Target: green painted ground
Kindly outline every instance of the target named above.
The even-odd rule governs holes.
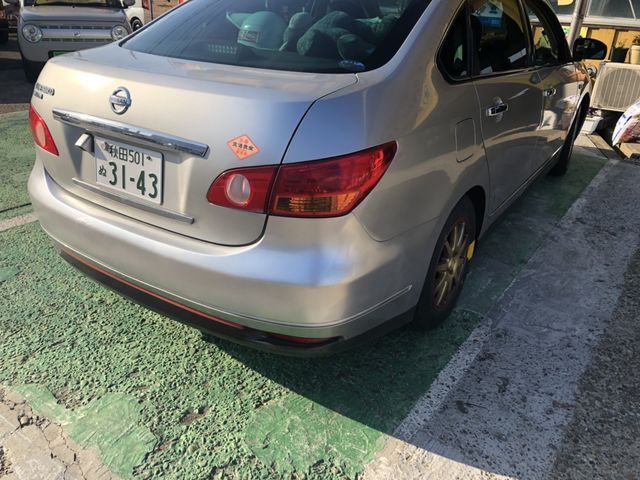
[[[384,442],[384,434],[393,430],[501,294],[552,227],[602,166],[601,161],[579,156],[564,180],[544,178],[521,200],[481,244],[459,309],[441,328],[424,335],[405,329],[354,350],[331,358],[307,360],[283,358],[257,352],[222,341],[207,344],[196,331],[132,304],[84,278],[58,257],[36,223],[0,232],[0,359],[0,384],[22,391],[38,412],[63,423],[77,443],[98,449],[106,465],[123,477],[200,479],[219,478],[355,478]],[[19,198],[22,192],[0,193],[0,199]]]
[[[0,268],[14,268],[15,275],[1,283],[0,338],[0,383],[12,387],[30,384],[46,387],[69,410],[89,408],[91,403],[111,394],[123,394],[140,404],[140,424],[149,428],[156,438],[144,463],[136,469],[125,471],[107,460],[114,457],[107,441],[101,454],[107,465],[125,477],[159,475],[172,478],[206,478],[214,473],[235,475],[246,478],[271,478],[304,473],[319,478],[354,477],[380,446],[381,432],[392,430],[475,326],[479,317],[460,312],[443,328],[426,336],[405,330],[348,353],[326,359],[302,360],[272,356],[224,342],[205,343],[196,331],[128,302],[81,276],[57,256],[36,223],[1,232]],[[118,436],[122,432],[117,424],[109,435]]]

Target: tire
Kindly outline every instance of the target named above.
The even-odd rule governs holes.
[[[585,108],[584,104],[581,104],[573,123],[567,135],[565,142],[559,155],[559,159],[549,172],[549,176],[562,176],[567,173],[573,150],[574,143],[581,128],[584,121]]]
[[[9,35],[7,30],[2,32],[0,32],[0,44],[4,44],[8,42]]]
[[[41,71],[41,67],[38,65],[27,61],[23,59],[22,63],[25,76],[28,82],[35,83]]]
[[[474,206],[469,197],[465,195],[455,207],[446,222],[436,244],[422,291],[414,313],[413,326],[421,330],[433,328],[444,322],[454,308],[464,284],[467,273],[469,260],[469,254],[474,252],[476,237],[476,215]],[[447,282],[447,277],[450,282],[446,288],[441,282]],[[457,242],[453,249],[447,246]],[[460,237],[460,241],[455,240],[456,236]],[[447,267],[446,271],[440,270]]]
[[[139,29],[143,26],[143,24],[141,20],[137,18],[133,18],[131,21],[131,25],[132,31],[135,31]]]

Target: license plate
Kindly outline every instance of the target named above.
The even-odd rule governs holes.
[[[163,157],[160,153],[104,138],[94,137],[97,184],[156,204],[162,204],[163,172]]]

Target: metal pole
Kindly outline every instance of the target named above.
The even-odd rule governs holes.
[[[155,19],[154,18],[154,10],[153,3],[154,5],[154,0],[149,0],[150,16],[151,20]]]
[[[575,41],[579,36],[582,25],[585,17],[588,4],[588,0],[575,0],[575,6],[573,15],[571,23],[570,31],[567,37],[568,45],[572,48]]]

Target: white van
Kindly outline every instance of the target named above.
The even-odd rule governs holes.
[[[145,9],[148,9],[148,2],[141,0],[135,0],[135,4],[125,9],[125,13],[130,23],[132,30],[135,31],[143,26],[145,22]]]

